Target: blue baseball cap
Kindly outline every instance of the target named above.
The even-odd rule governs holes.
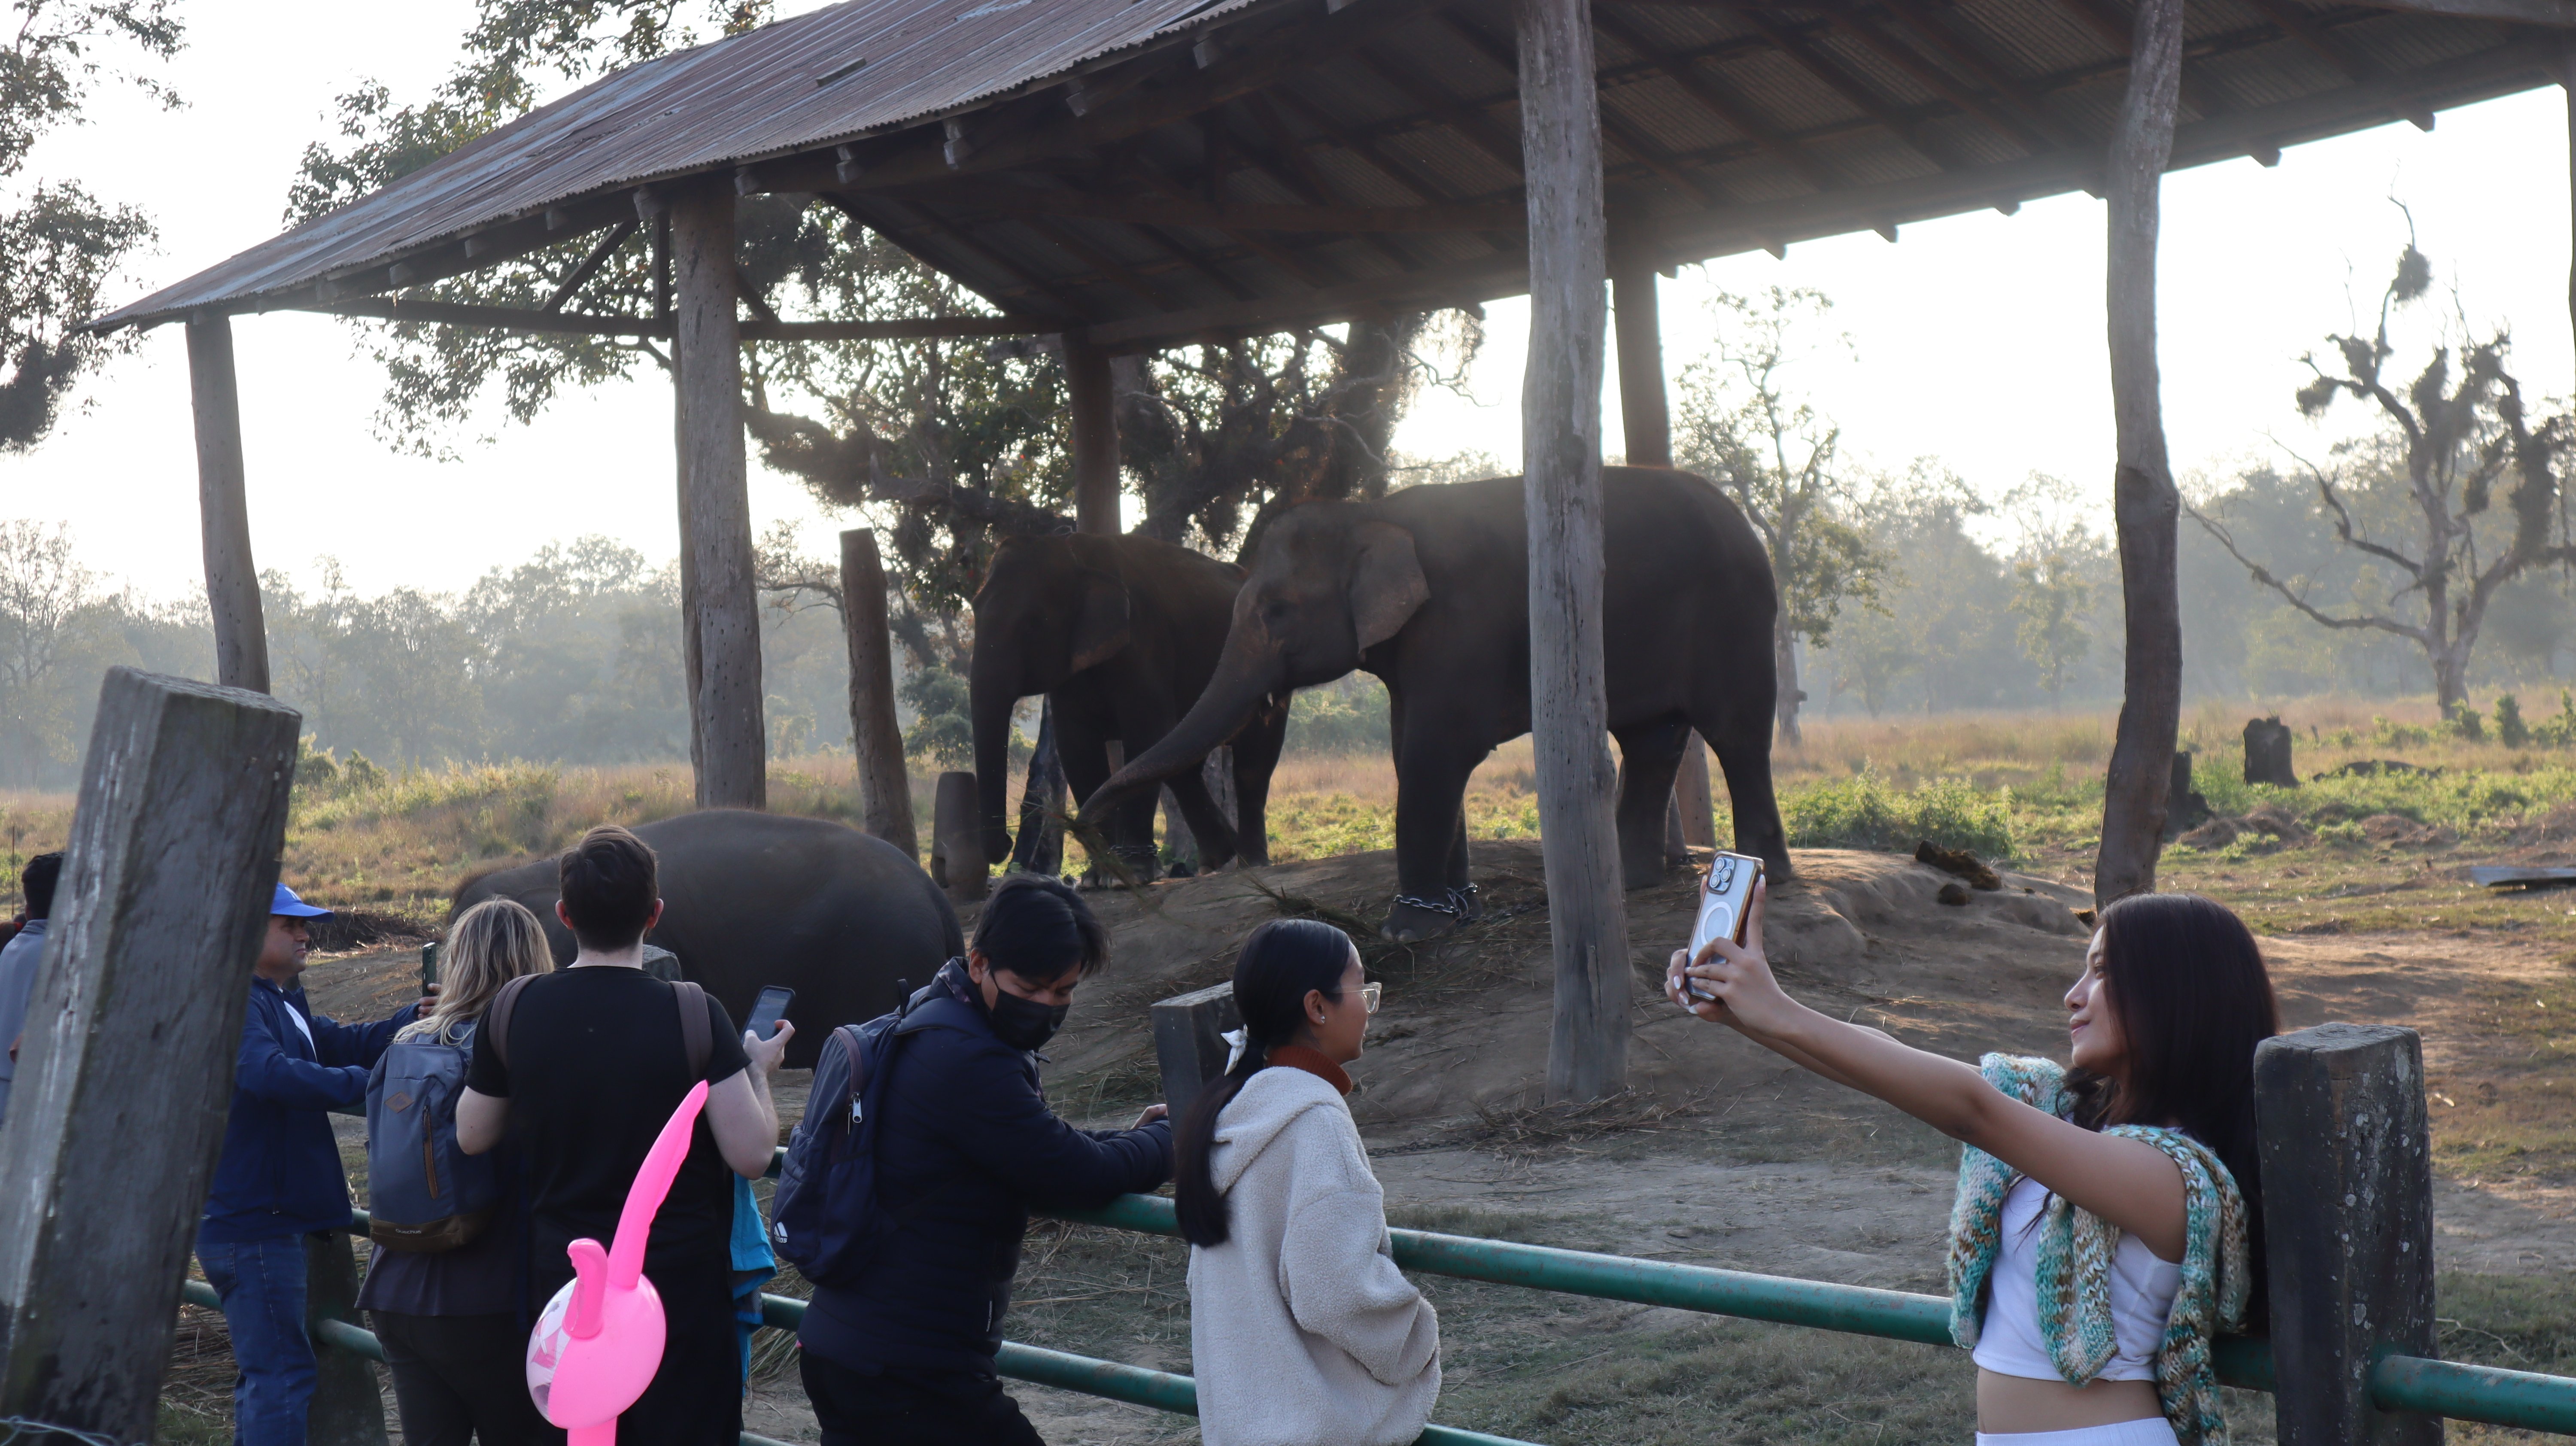
[[[334,911],[305,904],[291,888],[281,883],[276,885],[272,901],[271,914],[305,919],[331,917]]]

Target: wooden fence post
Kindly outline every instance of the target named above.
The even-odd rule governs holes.
[[[1624,882],[1612,814],[1616,776],[1607,741],[1601,626],[1603,558],[1600,421],[1605,323],[1605,253],[1599,120],[1589,0],[1521,0],[1517,26],[1531,305],[1522,423],[1528,541],[1531,721],[1555,971],[1548,1091],[1551,1100],[1594,1099],[1624,1087],[1633,973],[1624,912]]]
[[[2444,1439],[2439,1418],[2379,1411],[2371,1403],[2368,1376],[2381,1353],[2438,1356],[2435,1309],[2430,1148],[2418,1036],[2410,1029],[2332,1023],[2265,1040],[2255,1057],[2257,1133],[2266,1224],[2271,1333],[2277,1377],[2277,1433],[2281,1446],[2432,1446]]]
[[[1063,335],[1075,483],[1077,530],[1084,534],[1117,535],[1122,531],[1120,509],[1120,460],[1116,426],[1114,393],[1109,359],[1081,333],[1069,331]]]
[[[933,878],[956,902],[973,902],[985,898],[989,889],[989,866],[984,857],[975,774],[965,771],[951,771],[940,774],[934,792],[934,831],[932,861]]]
[[[2124,694],[2109,765],[2095,881],[2098,905],[2153,888],[2166,818],[2168,766],[2178,731],[2181,661],[2177,568],[2179,493],[2172,479],[2162,425],[2156,341],[2156,270],[2162,174],[2170,161],[2182,62],[2184,0],[2141,0],[2136,9],[2126,94],[2116,120],[2110,152],[2108,267],[2109,359],[2116,434],[2115,521],[2122,570],[2125,628]]]
[[[185,323],[199,473],[202,540],[207,591],[215,639],[218,682],[263,693],[271,689],[262,600],[250,540],[235,358],[228,316],[208,315]]]
[[[349,1351],[322,1345],[317,1350],[318,1383],[308,1407],[307,1434],[308,1446],[383,1446],[388,1441],[383,1395],[375,1363]],[[305,1236],[308,1325],[327,1319],[359,1323],[357,1302],[361,1280],[351,1239],[340,1231]]]
[[[224,1129],[249,986],[278,869],[302,717],[268,696],[110,667],[102,688],[48,945],[24,1034],[17,1080],[0,1143],[0,1411],[132,1442],[151,1439],[187,1264]]]
[[[701,807],[765,808],[766,737],[756,570],[747,495],[747,464],[740,410],[741,368],[736,263],[735,195],[730,185],[708,184],[685,188],[671,206],[683,525],[681,547],[692,558],[693,626],[699,643],[697,804]]]
[[[1242,1027],[1230,982],[1153,1003],[1148,1010],[1163,1090],[1163,1098],[1176,1123],[1206,1083],[1224,1073],[1230,1047],[1222,1037],[1225,1032]]]
[[[849,667],[849,700],[864,830],[918,858],[917,834],[896,707],[884,577],[873,529],[857,528],[840,533],[842,607]]]

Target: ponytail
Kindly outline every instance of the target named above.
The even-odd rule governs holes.
[[[1195,1247],[1224,1245],[1230,1234],[1226,1196],[1214,1185],[1210,1156],[1220,1115],[1255,1073],[1266,1067],[1269,1050],[1293,1042],[1307,1025],[1302,1007],[1307,993],[1318,992],[1337,1002],[1354,947],[1347,933],[1317,919],[1276,919],[1257,927],[1243,944],[1232,986],[1246,1041],[1227,1073],[1203,1087],[1186,1112],[1174,1137],[1176,1214],[1182,1235]]]

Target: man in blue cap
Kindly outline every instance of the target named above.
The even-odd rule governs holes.
[[[197,1239],[199,1265],[221,1299],[238,1371],[234,1392],[238,1446],[303,1446],[318,1371],[306,1321],[307,1237],[348,1227],[352,1204],[328,1111],[363,1104],[372,1066],[419,1004],[370,1025],[344,1025],[310,1011],[300,980],[309,951],[309,920],[331,917],[281,884],[275,888],[267,931],[254,971],[223,1147]]]

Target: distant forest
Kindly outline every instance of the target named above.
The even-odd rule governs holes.
[[[463,593],[357,593],[327,561],[309,588],[273,572],[264,579],[275,690],[304,713],[315,746],[394,770],[492,758],[588,765],[685,759],[675,573],[614,542],[593,538],[546,546],[518,566],[493,569]],[[2014,543],[1981,543],[1983,503],[1965,487],[1919,470],[1865,494],[1849,517],[1893,559],[1874,606],[1847,603],[1826,647],[1803,651],[1806,717],[2100,706],[2118,701],[2121,666],[2118,565],[2106,542],[2080,528],[2040,529]],[[102,589],[72,560],[72,538],[25,523],[0,526],[0,787],[59,790],[75,783],[101,673],[112,663],[208,678],[213,659],[202,599],[156,600]],[[2242,699],[2256,706],[2306,694],[2423,695],[2432,689],[2422,649],[2403,637],[2321,628],[2257,585],[2187,516],[2180,535],[2187,696]],[[2334,541],[2312,482],[2258,469],[2199,501],[2247,554],[2304,583],[2314,601],[2378,601],[2390,580]],[[775,591],[765,612],[764,665],[773,756],[849,747],[845,656],[836,609]],[[2553,712],[2556,688],[2576,675],[2576,616],[2558,571],[2535,571],[2504,588],[2490,611],[2472,675],[2474,703],[2519,690],[2526,712]],[[1362,678],[1301,696],[1291,747],[1365,750],[1385,746],[1384,701],[1375,685]],[[923,767],[964,766],[964,681],[933,667],[906,678],[906,725]],[[1999,511],[2030,510],[2027,492]]]

